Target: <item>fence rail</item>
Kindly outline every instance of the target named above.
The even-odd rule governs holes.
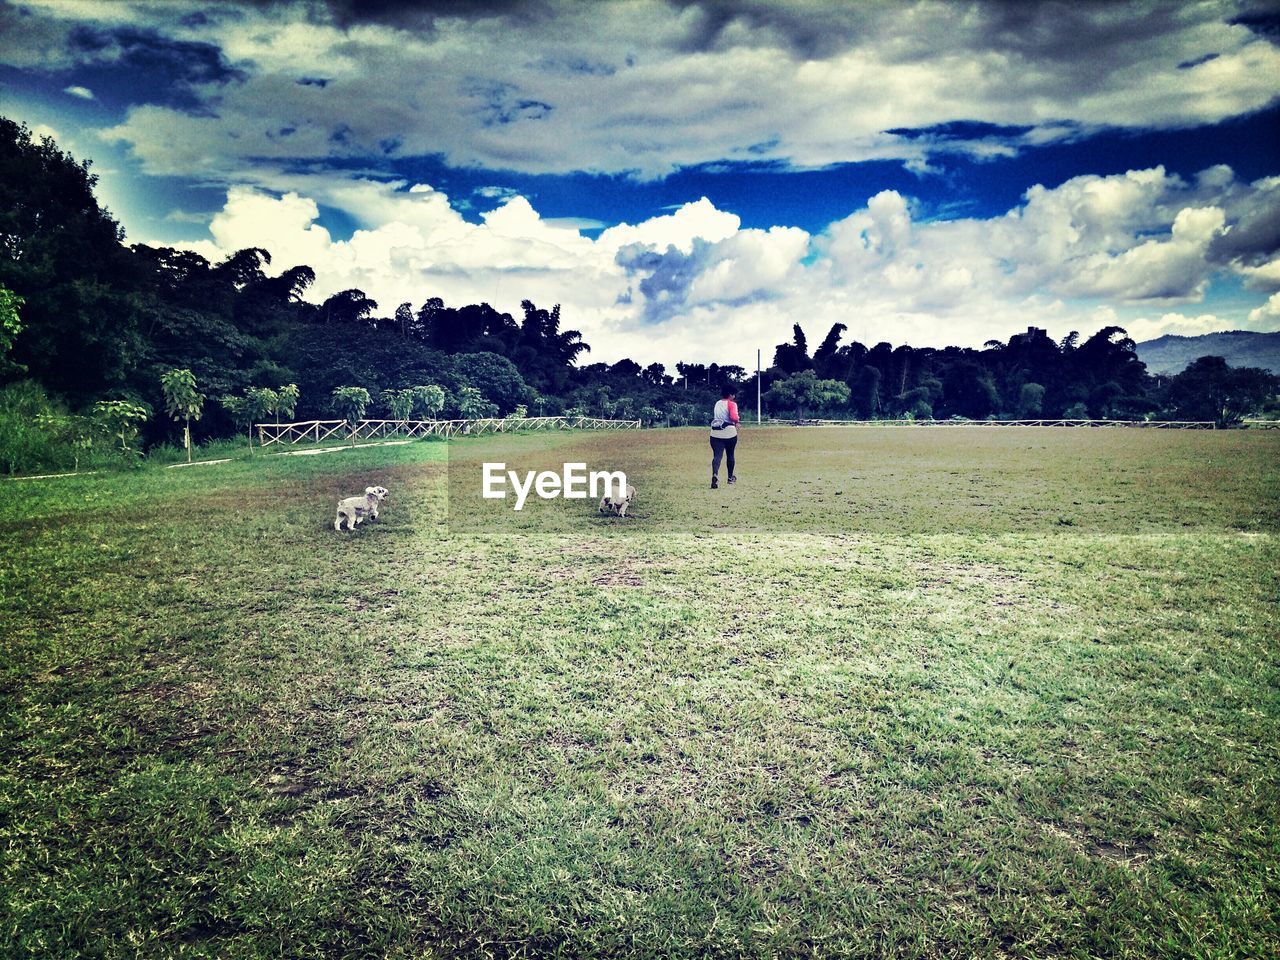
[[[1216,429],[1215,421],[1143,421],[1088,419],[991,420],[953,420],[820,420],[772,421],[772,423],[819,427],[828,426],[865,426],[869,427],[892,426],[943,427],[1017,427],[1023,426],[1092,428],[1116,427],[1168,429]]]
[[[319,443],[336,436],[345,441],[380,439],[395,437],[406,438],[472,436],[532,430],[601,429],[639,429],[641,420],[614,420],[586,417],[546,416],[519,418],[489,418],[465,420],[361,420],[352,425],[344,420],[317,420],[283,424],[255,424],[260,447],[279,444]]]

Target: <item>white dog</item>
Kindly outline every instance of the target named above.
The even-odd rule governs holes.
[[[628,484],[624,495],[620,500],[607,492],[601,499],[599,505],[599,512],[604,513],[611,511],[621,517],[625,517],[628,508],[636,497],[636,491],[633,485]]]
[[[355,525],[369,518],[377,519],[379,504],[388,496],[388,490],[380,486],[367,487],[363,496],[349,497],[338,502],[334,526],[334,530],[341,530],[345,520],[348,530],[354,530]]]

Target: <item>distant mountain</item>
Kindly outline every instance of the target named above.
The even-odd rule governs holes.
[[[1174,374],[1180,372],[1194,360],[1206,355],[1221,356],[1233,367],[1260,367],[1280,375],[1280,332],[1263,333],[1244,331],[1230,331],[1189,337],[1185,336],[1167,335],[1135,345],[1137,353],[1152,374]]]

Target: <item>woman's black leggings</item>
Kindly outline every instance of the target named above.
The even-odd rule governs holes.
[[[729,477],[735,476],[735,449],[737,440],[737,436],[726,439],[711,437],[710,442],[712,450],[712,477],[718,476],[722,455],[726,458],[727,473]]]

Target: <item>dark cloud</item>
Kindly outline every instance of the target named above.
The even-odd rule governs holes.
[[[957,120],[922,128],[893,128],[884,132],[910,140],[925,140],[939,142],[962,140],[1000,139],[1005,140],[1020,138],[1034,129],[1029,126],[1002,125],[977,121]]]
[[[1219,58],[1221,54],[1215,53],[1210,53],[1199,57],[1179,63],[1176,67],[1181,70],[1191,69],[1195,67]]]
[[[1158,40],[1186,29],[1186,19],[1217,23],[1220,11],[1206,7],[1199,11],[1188,10],[1187,5],[1174,2],[1114,3],[1097,0],[1059,0],[1029,3],[1024,0],[996,0],[982,6],[987,21],[980,29],[986,48],[1021,54],[1032,60],[1080,63],[1092,73],[1104,73],[1110,52]]]
[[[320,0],[309,5],[312,18],[331,21],[341,27],[370,23],[408,29],[431,29],[437,18],[454,18],[473,20],[500,17],[529,21],[541,19],[554,13],[556,4],[541,0]],[[296,8],[295,0],[240,0],[243,4],[259,8]]]
[[[76,79],[95,89],[101,88],[114,89],[127,85],[135,102],[161,104],[193,112],[206,110],[206,97],[195,90],[196,86],[223,85],[246,78],[245,72],[227,62],[218,46],[212,44],[171,39],[153,31],[134,28],[102,30],[80,25],[68,36],[68,45],[85,63],[76,74]]]
[[[697,15],[688,21],[690,25],[682,47],[689,51],[704,51],[720,46],[727,27],[738,23],[752,30],[764,32],[769,39],[783,46],[799,59],[824,59],[842,52],[865,30],[867,15],[873,12],[864,5],[849,3],[836,4],[802,1],[782,2],[775,0],[669,0],[672,7],[681,12],[696,11]]]
[[[518,88],[513,84],[492,82],[473,79],[462,88],[467,95],[481,102],[478,112],[485,127],[501,126],[524,120],[543,120],[554,111],[554,106],[544,101],[521,96]]]
[[[1257,35],[1265,38],[1273,43],[1280,43],[1280,5],[1274,4],[1267,5],[1259,5],[1233,18],[1228,22],[1248,27]]]
[[[687,301],[689,289],[701,269],[700,247],[706,248],[705,241],[695,240],[693,252],[685,254],[672,245],[663,253],[659,253],[647,245],[639,243],[628,244],[617,251],[615,262],[625,270],[630,278],[639,276],[638,289],[644,296],[644,314],[646,322],[659,323],[668,320],[682,312]]]
[[[1175,0],[1153,0],[1123,4],[1102,0],[984,0],[966,4],[963,26],[949,38],[971,51],[986,50],[1023,56],[1030,61],[1081,64],[1080,82],[1102,84],[1106,62],[1125,62],[1125,50],[1138,44],[1158,43],[1186,29],[1189,21],[1219,22],[1234,9],[1208,4],[1195,8]],[[813,0],[667,0],[688,26],[681,48],[687,51],[707,51],[726,45],[730,26],[740,26],[757,33],[761,42],[775,44],[799,59],[825,59],[840,54],[854,45],[884,39],[893,41],[881,47],[889,62],[908,62],[938,52],[939,34],[935,28],[945,19],[946,7],[933,14],[924,6],[911,11],[918,28],[885,36],[885,8],[875,4]],[[1280,7],[1272,6],[1239,14],[1228,22],[1243,24],[1272,40],[1280,36]]]
[[[1265,205],[1243,217],[1226,232],[1215,239],[1210,249],[1210,258],[1217,263],[1239,263],[1245,266],[1259,266],[1269,261],[1280,251],[1280,197],[1271,197],[1269,205],[1264,203],[1266,198],[1259,197]]]
[[[694,237],[689,254],[670,244],[664,252],[659,252],[649,245],[637,242],[621,247],[615,256],[615,263],[625,270],[629,279],[639,278],[636,287],[644,297],[643,316],[646,323],[659,324],[685,313],[691,288],[699,276],[717,262],[717,244]],[[775,298],[778,292],[761,289],[746,296],[716,301],[729,306],[742,306],[748,303]],[[629,287],[624,299],[618,302],[632,302],[632,291]]]

